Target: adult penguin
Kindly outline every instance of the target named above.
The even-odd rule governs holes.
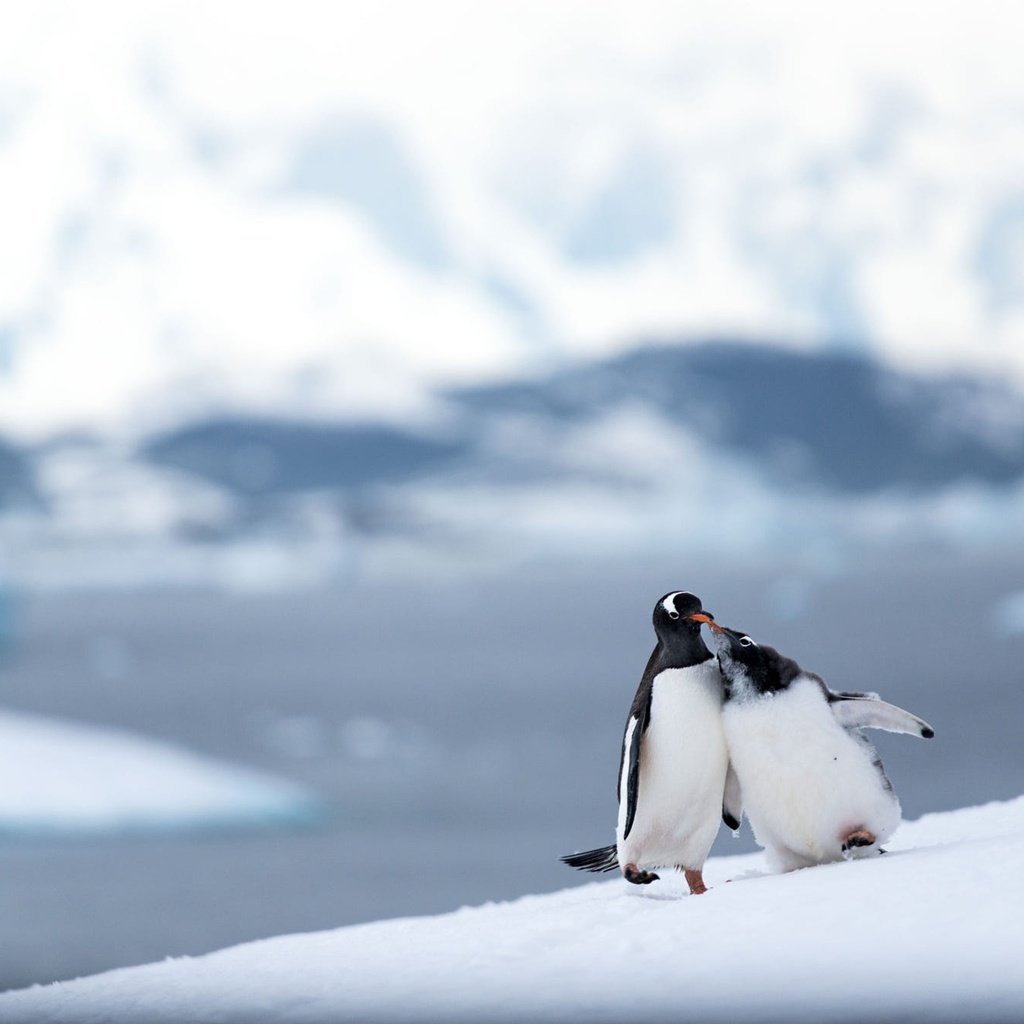
[[[645,885],[659,878],[651,867],[677,867],[683,870],[692,895],[706,892],[701,870],[715,837],[721,816],[735,829],[739,822],[738,789],[723,802],[729,763],[721,722],[722,682],[717,660],[701,638],[700,625],[711,618],[695,595],[680,590],[663,596],[654,607],[653,620],[657,643],[641,679],[628,716],[621,752],[618,792],[619,808],[615,845],[562,857],[563,862],[579,869],[599,872],[620,869],[628,882]]]

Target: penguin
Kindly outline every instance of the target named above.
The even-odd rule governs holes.
[[[701,870],[717,832],[720,815],[737,828],[741,811],[735,786],[731,805],[723,810],[728,761],[721,720],[722,682],[717,661],[701,637],[701,621],[711,621],[697,596],[678,590],[665,595],[656,603],[652,617],[657,643],[642,676],[627,719],[621,751],[617,793],[619,805],[615,845],[563,857],[561,861],[581,870],[599,872],[620,869],[628,882],[646,885],[660,877],[648,868],[662,866],[682,868],[692,895],[706,892]]]
[[[741,790],[743,805],[757,840],[766,851],[772,868],[782,871],[885,852],[881,847],[901,822],[901,806],[874,748],[860,730],[868,727],[932,739],[934,731],[926,722],[868,692],[832,691],[822,679],[771,647],[760,645],[742,631],[725,628],[708,619],[724,683],[722,722],[730,760]]]

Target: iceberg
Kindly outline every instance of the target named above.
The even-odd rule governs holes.
[[[219,762],[156,740],[115,730],[6,710],[0,712],[0,837],[71,837],[133,832],[296,826],[314,822],[320,814],[320,802],[300,786],[257,771]]]

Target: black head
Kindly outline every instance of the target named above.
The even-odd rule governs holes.
[[[688,617],[695,614],[705,614],[710,620],[714,617],[704,611],[700,599],[690,593],[682,591],[675,591],[664,595],[655,606],[653,614],[653,625],[660,639],[663,635],[673,636],[682,631],[699,634],[700,622],[692,620]]]
[[[774,648],[760,645],[743,631],[727,628],[711,623],[711,630],[713,642],[728,692],[743,684],[759,693],[774,692],[785,688],[802,671],[796,662],[779,654]]]
[[[711,656],[700,634],[701,622],[711,620],[712,616],[703,610],[701,601],[691,593],[676,590],[661,597],[653,610],[653,623],[660,645],[682,657],[687,664],[695,664]],[[699,614],[701,621],[690,618]]]
[[[720,660],[748,672],[759,668],[764,662],[763,652],[759,645],[745,632],[715,624],[711,629],[712,641]]]

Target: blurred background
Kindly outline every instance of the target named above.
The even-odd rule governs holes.
[[[650,610],[665,591],[691,588],[721,620],[776,645],[839,688],[876,689],[937,727],[933,743],[883,735],[877,741],[908,817],[1024,792],[1024,695],[1024,93],[1019,14],[1002,4],[442,3],[6,4],[0,41],[0,957],[0,986],[26,985],[271,935],[459,906],[581,883],[556,857],[612,841],[621,726],[653,641]],[[719,854],[753,848],[748,829],[719,839]]]

